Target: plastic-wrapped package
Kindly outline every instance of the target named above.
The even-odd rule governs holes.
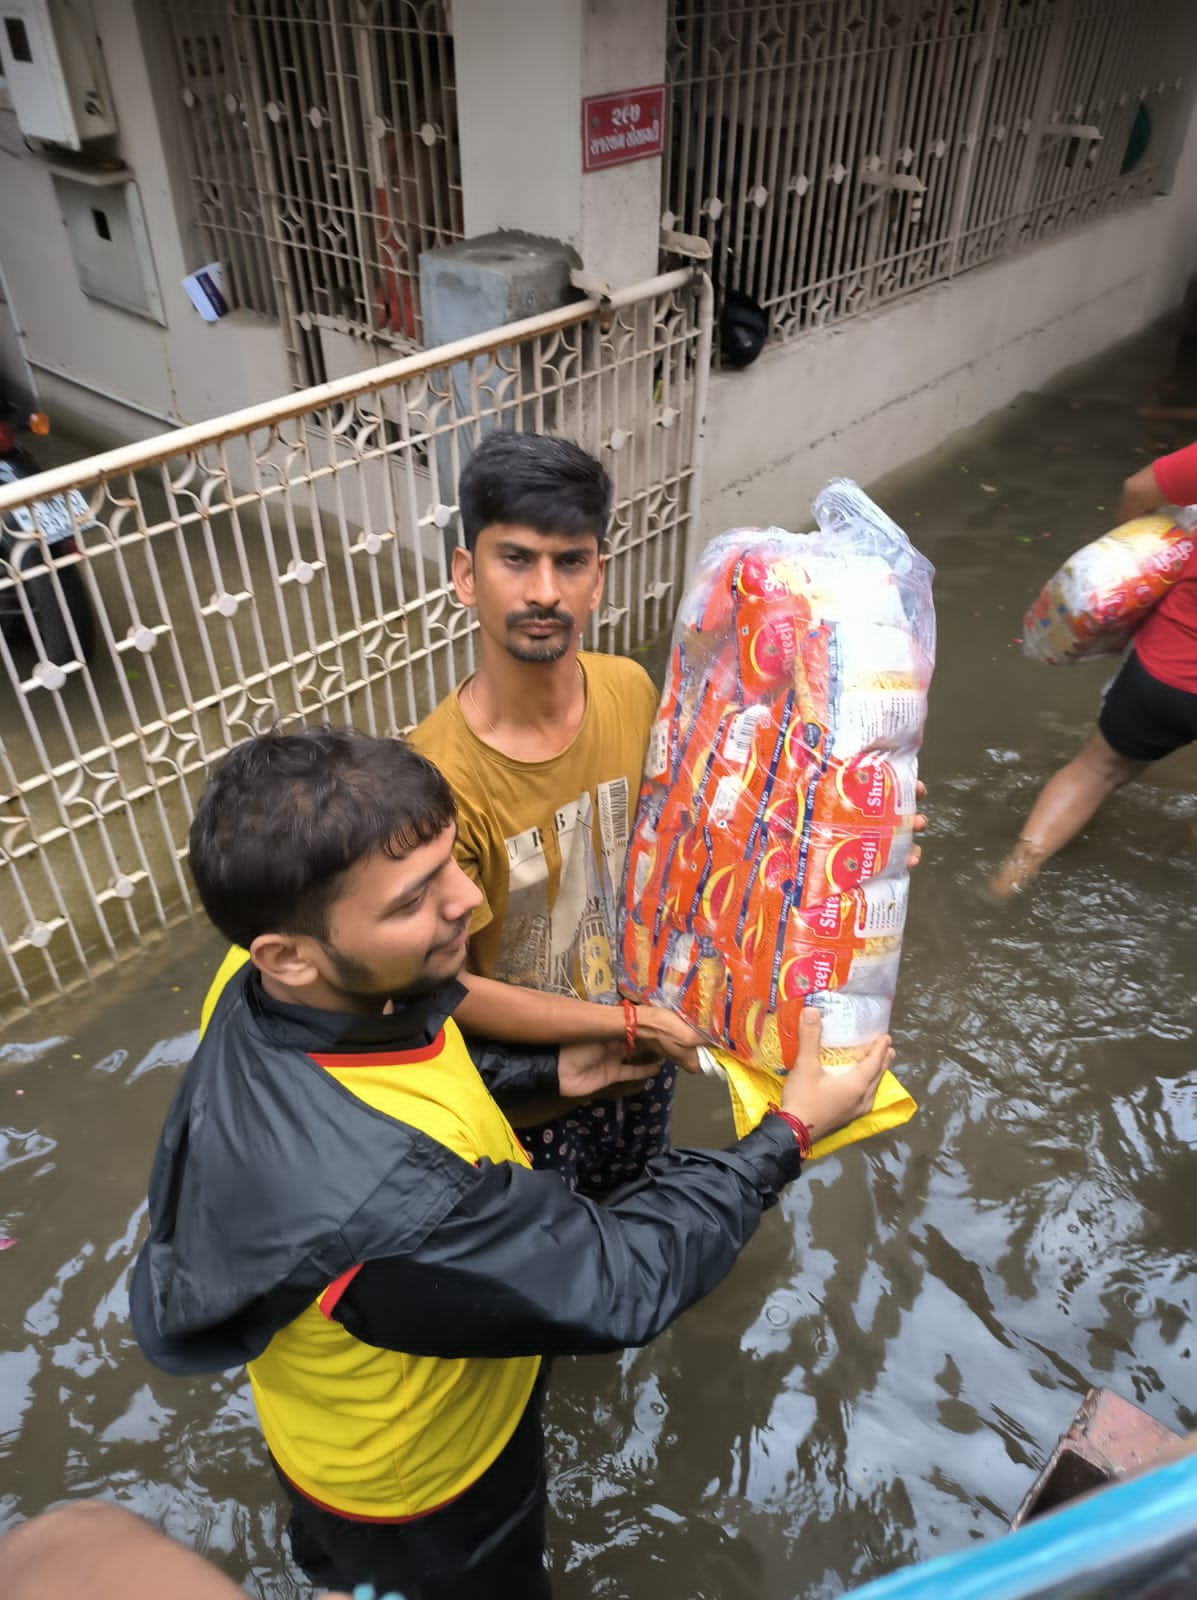
[[[1184,525],[1191,517],[1153,514],[1127,521],[1073,554],[1044,586],[1023,620],[1023,650],[1028,657],[1050,664],[1068,663],[1121,653],[1136,628],[1176,580],[1194,548],[1193,533]]]
[[[670,1007],[736,1060],[783,1076],[796,1057],[799,1012],[810,1001],[824,1013],[823,1062],[830,1069],[849,1066],[889,1024],[905,916],[917,766],[935,650],[932,568],[895,524],[850,480],[834,480],[814,501],[819,532],[799,536],[779,529],[730,531],[707,547],[676,620],[665,690],[651,738],[640,799],[627,857],[621,921],[622,989],[635,1000]]]

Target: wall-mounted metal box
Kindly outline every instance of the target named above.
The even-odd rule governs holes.
[[[52,178],[71,247],[81,288],[88,296],[164,325],[165,320],[151,249],[137,186],[127,168],[89,170],[74,166],[51,166]]]
[[[24,135],[79,151],[86,140],[112,135],[117,126],[89,0],[0,0],[0,58],[18,124]]]

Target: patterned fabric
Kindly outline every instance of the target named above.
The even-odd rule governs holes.
[[[667,1061],[640,1095],[592,1104],[548,1124],[517,1130],[535,1169],[556,1171],[570,1189],[592,1199],[602,1199],[641,1175],[648,1161],[669,1149],[670,1120],[677,1068]]]

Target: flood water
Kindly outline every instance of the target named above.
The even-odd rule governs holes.
[[[1109,1386],[1178,1431],[1196,1427],[1193,981],[1197,962],[1197,753],[1187,751],[1120,796],[1026,897],[999,908],[981,890],[1049,772],[1070,756],[1090,728],[1106,668],[1049,669],[1023,660],[1016,641],[1023,608],[1065,554],[1109,526],[1121,478],[1153,455],[1187,441],[1184,425],[1138,418],[1139,404],[1197,402],[1197,381],[1166,389],[1176,332],[1159,329],[1002,414],[875,492],[937,565],[940,656],[923,759],[932,822],[913,892],[894,1029],[900,1075],[921,1105],[912,1124],[812,1166],[766,1221],[728,1281],[647,1350],[557,1364],[547,1414],[552,1503],[550,1531],[559,1600],[815,1600],[918,1559],[999,1534],[1089,1384]],[[0,1529],[63,1499],[99,1493],[130,1506],[213,1559],[252,1594],[279,1597],[307,1592],[287,1570],[278,1503],[242,1376],[186,1384],[147,1368],[128,1335],[126,1287],[155,1135],[193,1044],[200,1000],[221,947],[201,929],[180,933],[92,993],[45,1009],[0,1038],[0,1234],[13,1241],[0,1258]],[[677,1143],[726,1143],[731,1117],[717,1084],[684,1082],[675,1117]]]

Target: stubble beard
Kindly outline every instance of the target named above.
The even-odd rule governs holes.
[[[423,969],[408,982],[401,985],[380,983],[377,974],[366,964],[344,954],[325,943],[324,950],[334,971],[337,985],[342,993],[358,1001],[373,1003],[391,1000],[401,1004],[422,997],[456,978],[465,962],[465,951],[452,969],[436,975]]]
[[[564,657],[570,649],[572,634],[563,631],[560,640],[545,639],[534,646],[517,643],[509,640],[506,645],[507,652],[514,660],[526,664],[543,664],[556,662]]]
[[[506,650],[513,660],[526,664],[547,664],[556,662],[567,655],[578,630],[572,616],[559,612],[540,616],[534,612],[523,611],[508,614],[506,618],[507,636],[504,642]],[[555,622],[560,626],[559,634],[535,641],[523,641],[517,631],[521,624],[531,621]]]

